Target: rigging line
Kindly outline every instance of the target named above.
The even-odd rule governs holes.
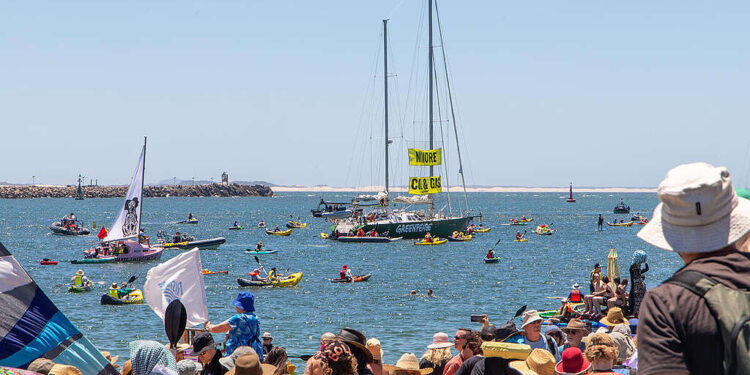
[[[436,98],[438,121],[440,133],[440,139],[443,151],[445,151],[445,143],[443,127],[441,106],[439,85],[435,85],[435,90],[434,90]],[[444,170],[445,172],[447,192],[446,196],[448,201],[449,215],[452,216],[452,209],[450,188],[448,166],[448,158],[446,153],[443,158]],[[438,76],[437,69],[434,69],[433,72],[435,77],[435,81],[438,82]]]
[[[750,152],[750,141],[748,141],[748,145],[746,149],[745,160],[745,166],[744,170],[745,176],[745,182],[744,187],[746,188],[750,188],[750,185],[748,185],[748,176],[750,173],[750,171],[748,167],[750,166],[750,159],[748,159],[748,155]]]
[[[451,91],[449,75],[448,74],[447,59],[444,46],[445,42],[443,38],[442,27],[439,15],[437,0],[435,0],[435,9],[441,45],[441,50],[444,62],[444,66],[447,86],[448,92],[448,96],[453,124],[454,131],[456,139],[456,144],[459,163],[459,172],[461,175],[462,182],[467,213],[467,215],[469,211],[468,198],[466,190],[465,178],[463,170],[463,165],[461,155],[458,135],[452,96]]]

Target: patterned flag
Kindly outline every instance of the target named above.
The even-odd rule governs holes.
[[[143,290],[146,302],[159,317],[164,319],[164,313],[169,303],[176,299],[180,300],[186,308],[187,316],[187,327],[192,327],[203,323],[208,320],[205,289],[199,250],[196,248],[173,258],[150,269],[147,274],[147,279],[144,285]]]
[[[115,369],[93,345],[54,304],[37,285],[4,246],[0,242],[0,366],[25,368],[34,360],[41,357],[49,359],[56,363],[74,366],[81,370],[84,375],[114,375],[118,373]]]

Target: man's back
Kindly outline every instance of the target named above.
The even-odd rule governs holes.
[[[640,319],[638,329],[638,344],[639,354],[638,373],[645,375],[664,372],[688,371],[695,374],[721,374],[723,370],[724,349],[719,329],[715,319],[709,310],[705,300],[681,286],[668,283],[648,291],[640,308]],[[724,255],[705,258],[695,260],[681,270],[693,270],[698,271],[732,288],[750,289],[750,253],[732,252]]]

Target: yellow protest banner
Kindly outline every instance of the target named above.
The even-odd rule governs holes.
[[[409,183],[409,194],[419,195],[440,193],[442,191],[441,182],[441,176],[434,176],[432,177],[411,177]]]
[[[428,166],[441,165],[441,159],[442,149],[441,148],[437,149],[431,150],[411,149],[408,149],[409,161],[409,166]]]

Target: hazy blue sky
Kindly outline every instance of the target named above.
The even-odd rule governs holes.
[[[3,1],[0,5],[0,143],[5,162],[0,170],[0,181],[29,182],[34,174],[41,183],[72,183],[79,172],[110,185],[129,181],[144,135],[148,136],[146,183],[172,177],[217,178],[225,169],[233,180],[265,180],[282,184],[361,184],[363,171],[380,181],[382,172],[361,161],[368,151],[357,147],[363,116],[375,116],[380,107],[366,111],[368,88],[383,77],[374,77],[373,66],[378,57],[382,19],[389,16],[394,74],[398,75],[394,102],[405,102],[414,52],[426,54],[425,45],[414,48],[424,0],[344,1]],[[442,0],[439,4],[459,112],[469,184],[562,186],[570,182],[591,186],[656,186],[668,169],[683,162],[702,161],[728,166],[739,186],[748,180],[750,84],[750,3],[742,2],[464,1]]]

